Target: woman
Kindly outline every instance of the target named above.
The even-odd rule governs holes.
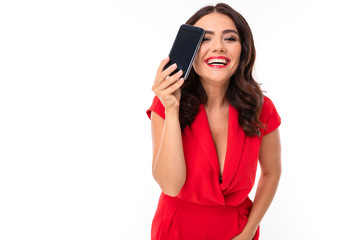
[[[162,191],[152,225],[151,239],[218,240],[242,240],[259,239],[259,225],[275,194],[281,171],[279,126],[280,118],[271,100],[263,95],[259,86],[252,77],[252,71],[255,59],[255,50],[251,31],[246,21],[241,15],[226,4],[218,4],[214,7],[210,6],[204,7],[194,14],[186,23],[205,29],[205,36],[195,59],[188,80],[178,79],[183,72],[168,77],[177,66],[162,71],[169,59],[164,59],[159,66],[152,90],[156,95],[147,113],[151,119],[153,148],[153,161],[152,170],[154,178],[160,186]],[[248,197],[255,180],[257,160],[261,167],[261,174],[253,204]]]

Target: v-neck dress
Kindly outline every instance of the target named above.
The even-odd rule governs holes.
[[[204,105],[200,104],[198,112],[191,126],[187,126],[182,133],[182,139],[187,173],[185,182],[178,196],[174,197],[161,193],[155,215],[152,222],[151,235],[151,240],[229,240],[241,233],[247,221],[253,203],[248,196],[254,184],[259,153],[262,137],[279,127],[281,120],[273,103],[268,97],[264,96],[264,101],[261,112],[260,119],[265,125],[265,129],[260,129],[262,135],[247,137],[238,122],[238,111],[229,103],[228,138],[222,181],[219,180],[220,172],[219,162]],[[151,106],[146,112],[150,119],[152,110],[165,119],[165,109],[158,97],[155,96]],[[259,239],[259,227],[253,239]]]

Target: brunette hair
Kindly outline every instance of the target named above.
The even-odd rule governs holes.
[[[247,136],[252,136],[256,135],[260,136],[260,132],[259,128],[264,126],[259,119],[263,102],[263,95],[259,85],[253,78],[252,73],[256,55],[253,38],[250,28],[243,16],[228,5],[223,3],[219,3],[214,6],[207,6],[200,9],[191,17],[187,20],[186,24],[193,25],[201,18],[206,15],[212,13],[220,13],[226,15],[232,19],[240,36],[240,41],[242,49],[240,56],[240,62],[238,68],[232,77],[226,94],[226,98],[231,105],[236,108],[239,114],[238,122]],[[182,130],[193,122],[199,109],[199,105],[207,102],[207,96],[205,91],[199,80],[199,77],[192,67],[187,79],[181,87],[181,95],[179,114],[181,128]]]

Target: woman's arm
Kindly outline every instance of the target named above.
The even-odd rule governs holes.
[[[281,147],[279,130],[277,129],[272,132],[268,134],[263,136],[259,156],[259,161],[261,169],[261,173],[256,192],[253,205],[246,225],[241,233],[232,240],[251,240],[255,234],[257,228],[265,214],[271,203],[275,195],[280,178],[281,172]]]
[[[180,87],[184,83],[184,79],[176,80],[182,76],[182,70],[171,76],[168,75],[176,69],[176,64],[172,64],[171,66],[164,70],[165,65],[171,60],[167,56],[161,63],[158,69],[152,90],[158,97],[165,109],[165,120],[152,110],[151,115],[151,121],[153,148],[153,155],[152,170],[153,176],[165,194],[172,196],[177,196],[185,182],[186,178],[186,167],[183,148],[181,129],[179,121],[179,111],[181,95]]]
[[[153,148],[153,159],[152,170],[153,176],[165,194],[172,196],[177,196],[185,182],[186,176],[186,168],[183,148],[180,124],[179,123],[179,111],[175,109],[173,110],[165,111],[165,120],[153,111],[151,117]]]

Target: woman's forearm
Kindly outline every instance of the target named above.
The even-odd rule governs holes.
[[[179,122],[179,114],[177,110],[165,111],[165,119],[162,139],[159,147],[158,154],[155,160],[153,168],[153,174],[154,178],[160,186],[163,192],[168,195],[172,196],[176,196],[180,191],[182,187],[185,182],[186,176],[186,167],[183,148],[181,130]]]
[[[269,207],[275,195],[280,178],[280,172],[272,174],[262,174],[260,177],[253,204],[247,223],[243,230],[242,235],[248,236],[251,240],[255,233],[257,228]]]

